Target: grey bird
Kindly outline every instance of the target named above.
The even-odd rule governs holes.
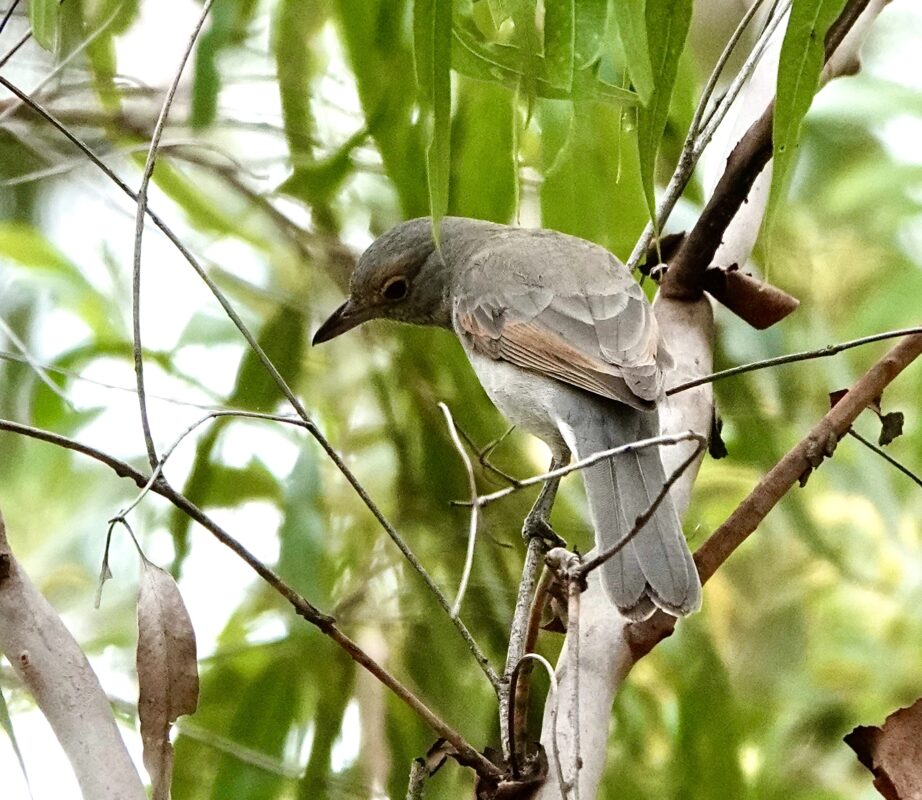
[[[448,328],[456,333],[486,393],[509,421],[544,440],[553,452],[552,468],[568,462],[571,452],[579,459],[613,447],[659,434],[656,406],[664,391],[663,371],[671,362],[660,342],[655,316],[641,288],[621,262],[599,245],[554,231],[521,229],[472,219],[444,217],[439,249],[434,244],[430,217],[404,222],[378,238],[361,256],[351,279],[349,297],[315,333],[313,344],[323,343],[373,318]],[[669,496],[627,546],[602,566],[602,583],[615,606],[629,619],[644,619],[658,607],[673,615],[685,615],[700,607],[701,583]],[[598,549],[608,548],[629,532],[638,516],[647,510],[666,480],[658,449],[653,447],[603,460],[582,471]],[[524,531],[555,536],[547,523],[558,481],[548,481],[526,521]]]

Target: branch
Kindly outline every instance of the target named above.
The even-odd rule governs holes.
[[[727,166],[703,211],[673,260],[662,284],[661,291],[666,296],[681,300],[691,300],[701,296],[704,274],[721,243],[724,232],[746,199],[755,180],[772,156],[772,136],[774,105],[773,99],[758,119],[754,122],[727,159]],[[829,30],[826,37],[826,57],[827,61],[868,4],[870,0],[850,0],[839,17]]]
[[[815,349],[753,362],[707,375],[671,388],[666,391],[667,396],[677,394],[704,384],[762,369],[792,363],[831,356],[855,347],[883,340],[905,336],[922,332],[922,326],[889,331]]]
[[[883,459],[892,466],[905,475],[922,488],[922,478],[914,473],[882,449],[850,428],[847,433]]]
[[[160,140],[182,73],[214,1],[206,0],[201,13],[187,44],[168,90],[160,113],[154,128],[137,198],[137,205],[133,262],[132,289],[133,350],[138,400],[143,434],[151,468],[156,469],[159,463],[151,432],[145,394],[143,358],[140,315],[140,297],[142,241],[147,203],[147,194],[150,180],[153,174]]]
[[[0,647],[54,731],[73,768],[84,798],[96,800],[145,800],[146,792],[119,733],[108,699],[84,654],[55,611],[26,575],[10,550],[3,521],[0,516]]]
[[[869,369],[796,446],[792,449],[769,471],[722,525],[718,527],[694,555],[702,583],[706,582],[733,552],[740,546],[795,483],[804,482],[811,471],[827,456],[831,454],[836,444],[847,432],[855,420],[913,360],[922,355],[922,334],[917,333],[906,337]],[[627,633],[636,661],[661,640],[672,633],[676,619],[660,611],[648,620],[629,626]]]
[[[153,481],[150,489],[160,495],[201,525],[248,564],[264,581],[291,604],[297,614],[316,627],[345,651],[349,656],[386,686],[440,736],[450,742],[455,749],[455,758],[461,764],[472,768],[481,776],[498,777],[500,769],[474,749],[457,731],[442,720],[418,697],[339,629],[332,618],[323,613],[289,585],[276,573],[258,559],[238,541],[183,495],[164,482]],[[57,434],[6,420],[0,419],[0,430],[5,430],[52,443],[88,456],[112,468],[119,476],[131,478],[142,489],[151,479],[127,464],[94,448]]]

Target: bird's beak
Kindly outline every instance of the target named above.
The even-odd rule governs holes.
[[[344,333],[374,316],[374,308],[360,308],[349,299],[339,306],[315,333],[312,342],[314,346],[330,340]]]

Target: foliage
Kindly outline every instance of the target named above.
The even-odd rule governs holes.
[[[471,439],[483,446],[506,430],[450,334],[374,325],[314,352],[305,337],[341,300],[351,251],[401,219],[434,211],[552,227],[593,239],[626,258],[649,216],[654,178],[670,173],[712,60],[695,17],[683,52],[686,3],[544,0],[542,18],[527,0],[217,0],[186,90],[167,128],[151,201],[204,262],[335,446],[449,596],[457,585],[465,553],[466,511],[448,503],[466,496],[466,478],[435,403],[445,401]],[[606,797],[851,797],[867,784],[840,738],[856,724],[875,721],[918,695],[916,643],[922,635],[919,488],[848,438],[805,488],[792,493],[706,589],[704,610],[638,667],[616,705]],[[174,570],[198,632],[203,686],[199,711],[183,725],[176,746],[176,798],[403,797],[410,761],[431,746],[433,735],[197,527],[156,498],[146,499],[133,523],[150,559]],[[0,415],[60,431],[143,464],[138,415],[132,388],[129,294],[133,208],[37,117],[17,108],[0,128],[0,316],[45,368],[44,376],[24,362],[5,334],[0,365]],[[772,245],[759,251],[772,281],[801,299],[801,310],[776,329],[759,333],[721,311],[718,368],[919,322],[919,166],[907,162],[899,125],[922,112],[918,87],[892,68],[894,49],[906,60],[918,12],[897,1],[883,14],[859,75],[834,82],[804,120],[787,202],[779,202]],[[478,746],[499,745],[494,696],[456,632],[322,450],[296,430],[252,420],[221,420],[204,427],[167,464],[167,476],[340,624]],[[91,610],[107,518],[134,497],[134,486],[69,452],[2,433],[0,440],[0,501],[16,551],[122,700],[131,700],[135,573],[133,545],[118,538],[100,612]],[[29,4],[37,46],[3,69],[16,85],[31,86],[69,56],[56,80],[36,94],[135,185],[160,101],[152,86],[168,81],[198,7],[69,2]],[[210,405],[289,411],[212,300],[173,251],[151,233],[145,237],[143,325],[153,430],[161,451]],[[686,529],[695,546],[828,407],[827,392],[847,386],[887,346],[883,343],[829,359],[748,374],[716,385],[729,458],[704,464]],[[522,553],[518,530],[531,498],[518,494],[487,510],[463,617],[495,664],[503,657]],[[921,372],[916,367],[891,386],[883,406],[907,413],[907,432],[887,449],[919,472]],[[492,456],[500,467],[521,476],[545,468],[544,449],[515,431]],[[554,523],[585,548],[591,537],[577,479],[564,484]],[[427,797],[459,797],[469,790],[470,776],[449,764],[428,785]],[[0,671],[14,729],[30,702]],[[793,90],[784,143],[794,152],[802,107]],[[16,16],[0,40],[8,47],[25,29],[29,18]],[[692,220],[702,188],[694,183],[679,213]],[[539,648],[553,658],[560,638],[543,633]],[[28,766],[41,747],[17,736]],[[480,486],[499,485],[495,474],[480,471]],[[120,80],[125,63],[140,82]],[[859,427],[874,439],[872,418]]]

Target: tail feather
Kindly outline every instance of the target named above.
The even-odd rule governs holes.
[[[601,567],[603,586],[620,612],[631,619],[645,619],[658,607],[674,615],[688,614],[700,607],[700,582],[671,498],[667,495],[651,518],[626,546]],[[582,471],[599,549],[607,549],[620,541],[632,528],[638,516],[648,509],[667,480],[657,448],[647,448],[603,461]],[[658,435],[657,415],[622,407],[614,414],[608,405],[602,413],[582,414],[561,424],[561,432],[578,459],[622,444]]]

